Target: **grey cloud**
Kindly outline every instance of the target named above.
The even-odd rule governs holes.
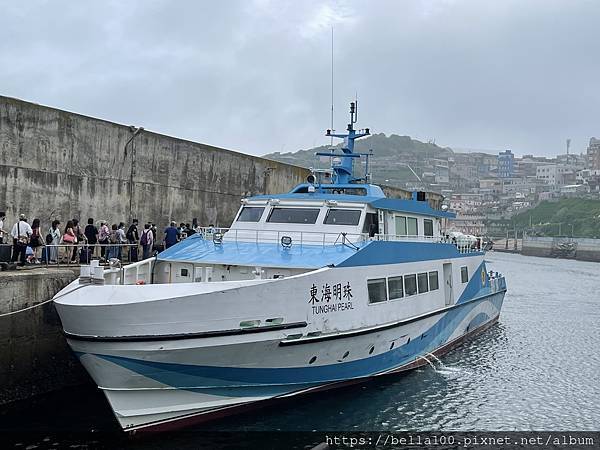
[[[11,2],[1,5],[0,30],[0,93],[185,138],[255,154],[295,150],[328,143],[321,131],[329,126],[330,90],[330,25],[335,24],[336,128],[345,127],[347,103],[358,92],[360,103],[360,125],[388,133],[407,134],[451,146],[496,149],[510,148],[519,153],[555,154],[563,150],[565,138],[571,137],[575,151],[583,150],[590,135],[600,135],[599,49],[600,45],[600,2],[543,0],[502,2],[474,0],[411,2],[361,0],[336,2],[240,1],[219,2],[172,1],[87,2],[29,2],[23,5]]]

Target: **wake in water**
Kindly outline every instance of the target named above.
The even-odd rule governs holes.
[[[457,367],[446,366],[441,360],[432,353],[427,353],[419,357],[427,362],[432,368],[435,372],[444,375],[451,375],[456,374],[462,372],[466,372],[464,369]]]

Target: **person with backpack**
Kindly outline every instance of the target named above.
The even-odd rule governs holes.
[[[107,247],[106,256],[106,260],[108,261],[113,258],[119,258],[119,254],[117,244],[119,243],[118,228],[117,224],[112,224],[112,229],[109,235],[109,244],[111,244]]]
[[[154,243],[154,239],[150,224],[146,223],[142,232],[140,239],[140,244],[142,245],[143,253],[143,258],[144,260],[149,258]]]

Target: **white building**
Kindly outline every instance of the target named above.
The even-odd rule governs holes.
[[[574,180],[574,171],[569,166],[558,164],[544,164],[536,167],[536,178],[539,179],[544,180],[548,185],[557,186],[568,184]]]

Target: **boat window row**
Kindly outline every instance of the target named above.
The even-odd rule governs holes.
[[[315,224],[321,208],[305,208],[275,207],[271,209],[266,221],[270,223],[299,224]],[[362,210],[329,208],[323,223],[329,225],[346,225],[355,226],[359,224]],[[265,207],[243,207],[237,220],[239,222],[259,222],[264,212]]]
[[[401,236],[419,236],[418,227],[418,222],[417,218],[405,216],[396,215],[394,216],[395,224],[395,234]],[[429,219],[423,219],[423,232],[424,236],[433,236],[433,220]]]
[[[405,275],[371,279],[367,280],[368,295],[370,304],[383,302],[389,300],[393,300],[428,292],[439,289],[438,271],[431,271]]]

